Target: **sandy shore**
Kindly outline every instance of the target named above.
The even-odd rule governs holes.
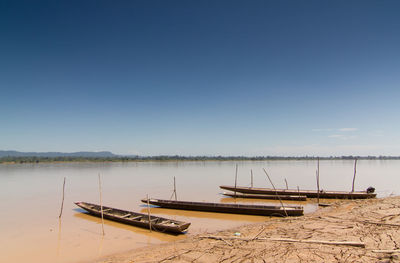
[[[165,262],[400,262],[400,197],[389,197],[381,199],[338,201],[329,207],[321,208],[316,212],[302,217],[290,218],[279,218],[260,223],[248,225],[226,231],[190,236],[182,241],[132,250],[122,254],[113,255],[94,262],[99,263]],[[339,242],[354,242],[343,244]]]

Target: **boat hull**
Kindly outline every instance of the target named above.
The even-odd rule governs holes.
[[[254,215],[271,216],[301,216],[304,212],[302,207],[298,206],[284,206],[286,207],[277,206],[249,205],[237,204],[207,203],[203,202],[173,201],[174,200],[146,199],[142,199],[142,202],[146,203],[149,202],[150,204],[159,206],[163,208],[186,210],[198,211],[213,212],[223,213],[244,214]]]
[[[139,213],[103,206],[103,217],[110,220],[134,226],[145,228],[150,228],[149,219],[148,221],[149,216],[146,214]],[[151,224],[151,229],[157,231],[162,232],[166,232],[170,233],[179,234],[185,233],[190,225],[190,223],[183,222],[155,216],[150,216]],[[101,217],[101,210],[98,205],[82,202],[76,202],[75,204],[85,210],[90,214],[94,216]],[[123,217],[127,215],[131,215],[128,217]]]
[[[306,201],[307,197],[304,195],[277,195],[275,194],[271,195],[255,194],[233,193],[223,193],[224,195],[236,198],[262,199],[275,200],[283,200],[302,201]]]
[[[358,192],[332,191],[325,191],[321,190],[320,192],[313,190],[300,190],[280,189],[262,188],[246,187],[224,186],[220,186],[221,189],[228,190],[241,193],[250,194],[256,194],[271,195],[275,194],[282,195],[303,195],[309,198],[315,198],[320,197],[318,198],[337,199],[359,199],[376,198],[376,193]]]

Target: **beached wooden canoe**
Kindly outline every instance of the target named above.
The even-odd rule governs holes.
[[[169,200],[153,199],[142,199],[141,201],[145,203],[149,202],[150,204],[159,206],[163,208],[190,210],[212,212],[226,213],[241,214],[260,215],[267,216],[286,216],[286,214],[289,216],[299,216],[303,215],[303,207],[299,206],[276,206],[254,205],[237,204],[215,203],[200,202],[180,201]]]
[[[145,228],[149,228],[149,218],[148,214],[145,214],[134,212],[117,209],[105,206],[103,206],[103,216],[104,218],[122,223]],[[151,229],[157,231],[174,233],[178,234],[183,233],[187,230],[190,225],[190,223],[175,220],[154,216],[150,216],[151,224]],[[76,202],[75,204],[80,207],[87,211],[92,215],[99,217],[101,217],[101,208],[99,205],[83,202]]]
[[[241,193],[252,194],[275,195],[273,194],[284,195],[304,195],[310,198],[318,198],[318,191],[314,190],[300,190],[282,189],[262,188],[234,186],[220,186],[221,189],[228,190]],[[328,191],[320,190],[319,194],[319,198],[342,199],[361,199],[372,198],[376,197],[376,193],[372,193],[365,191],[350,192],[342,191]]]
[[[230,196],[236,198],[243,198],[260,199],[279,200],[283,200],[302,201],[306,201],[307,197],[304,195],[278,195],[274,194],[270,195],[256,194],[246,194],[237,192],[236,194],[234,193],[228,193],[224,192],[223,195]]]

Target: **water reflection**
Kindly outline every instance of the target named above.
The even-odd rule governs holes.
[[[62,221],[61,217],[59,217],[58,222],[58,231],[57,246],[57,250],[56,255],[57,259],[58,259],[60,255],[61,241],[61,233],[62,225]]]
[[[100,257],[102,256],[104,240],[104,235],[102,234],[100,238],[98,249],[98,251],[97,256]]]
[[[226,197],[222,197],[219,202],[226,203],[231,203],[238,204],[242,203],[253,204],[271,205],[275,205],[280,206],[280,201],[278,200],[267,199],[247,198],[242,198]],[[282,200],[284,204],[301,206],[302,205],[306,204],[306,201],[283,200]]]
[[[281,204],[279,200],[257,199],[236,198],[230,197],[220,198],[220,202],[225,203],[233,203],[238,204],[242,203],[245,204],[264,205],[281,206]],[[298,201],[286,200],[282,200],[283,205],[292,206],[302,206],[305,214],[313,212],[317,210],[318,206],[315,200],[311,199],[306,200],[308,201]]]
[[[256,222],[265,221],[266,217],[262,216],[252,215],[230,214],[226,213],[219,213],[199,211],[183,210],[171,209],[155,207],[151,207],[150,212],[152,215],[155,214],[162,216],[166,216],[173,219],[180,218],[201,218],[214,219],[230,221]],[[144,208],[139,212],[143,213],[147,213],[147,208]],[[226,222],[228,224],[230,223]]]
[[[148,237],[158,239],[156,240],[164,241],[179,240],[184,238],[185,234],[179,235],[178,235],[171,233],[163,233],[155,231],[150,232],[150,230],[148,229],[138,227],[120,223],[106,219],[104,219],[104,224],[107,226],[113,227],[124,230],[132,232],[135,234],[137,234]],[[94,216],[93,216],[88,213],[76,213],[75,212],[74,217],[81,219],[87,220],[95,223],[101,225],[101,218]],[[103,236],[100,228],[98,233],[94,232],[91,232],[97,235]]]

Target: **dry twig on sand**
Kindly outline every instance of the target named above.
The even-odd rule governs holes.
[[[291,242],[308,243],[312,243],[330,245],[338,245],[351,246],[365,248],[365,243],[361,242],[345,241],[339,241],[317,240],[307,240],[301,239],[279,238],[249,238],[231,237],[209,236],[199,236],[199,238],[205,238],[221,240],[227,239],[230,240],[251,241],[266,241],[287,242]]]

